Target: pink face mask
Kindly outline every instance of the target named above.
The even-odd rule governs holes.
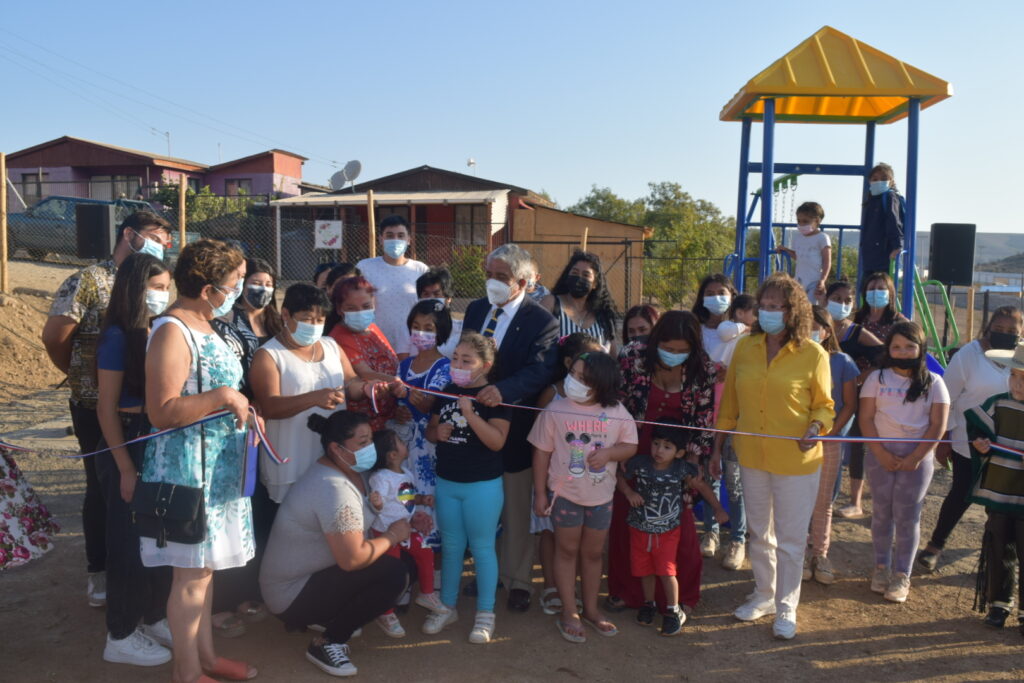
[[[423,351],[432,348],[436,346],[436,333],[417,330],[415,330],[410,333],[410,341],[413,346],[420,351]]]
[[[472,370],[451,367],[450,371],[450,375],[453,383],[461,387],[465,387],[472,383],[474,379],[472,375]]]

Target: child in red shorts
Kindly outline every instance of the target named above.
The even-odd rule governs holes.
[[[676,559],[680,533],[680,515],[684,487],[694,488],[712,508],[719,524],[724,524],[730,519],[710,488],[699,476],[697,467],[684,459],[686,446],[690,439],[690,431],[682,428],[681,422],[670,419],[659,419],[663,425],[653,429],[650,455],[637,455],[627,462],[625,477],[618,478],[617,485],[632,507],[627,516],[630,536],[630,560],[632,575],[641,578],[645,604],[638,611],[636,621],[643,626],[651,625],[657,610],[655,599],[655,577],[660,577],[665,593],[667,608],[662,620],[661,636],[679,635],[686,618],[679,605]]]

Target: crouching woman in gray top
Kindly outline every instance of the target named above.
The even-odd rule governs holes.
[[[356,630],[394,606],[407,584],[407,572],[400,559],[385,554],[389,549],[407,539],[411,530],[405,519],[394,522],[382,536],[371,539],[365,535],[374,514],[365,504],[365,487],[360,473],[370,468],[376,460],[369,420],[365,415],[340,410],[329,417],[310,415],[308,426],[321,435],[324,454],[291,488],[277,512],[261,568],[260,583],[266,606],[292,630],[303,630],[307,625],[318,624],[326,629],[309,646],[305,657],[320,669],[337,677],[356,674],[356,668],[349,659],[348,640]]]

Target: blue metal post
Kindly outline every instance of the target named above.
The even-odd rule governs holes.
[[[774,142],[775,102],[774,98],[764,98],[763,128],[763,143],[761,185],[761,216],[759,266],[760,283],[764,281],[770,274],[770,263],[772,239],[773,182],[774,172]]]
[[[752,121],[748,118],[744,118],[742,122],[738,199],[736,216],[735,257],[735,272],[731,274],[735,285],[740,292],[744,291],[745,268],[744,259],[746,254],[747,216],[746,206],[748,187],[748,169]]]
[[[868,175],[871,169],[874,165],[874,160],[876,125],[876,122],[868,122],[866,125],[864,167],[861,200],[868,195],[869,187],[869,180]],[[856,276],[856,282],[857,292],[860,292],[862,271],[860,256],[861,258],[860,250],[858,247],[858,266]],[[864,219],[863,210],[862,208],[861,225],[863,227]],[[858,233],[858,245],[860,242],[860,233]],[[842,252],[840,248],[840,265]]]
[[[904,234],[904,270],[902,300],[902,313],[912,319],[913,314],[916,255],[916,207],[918,191],[918,162],[920,99],[910,98],[908,104],[908,138],[907,163],[906,208],[903,228]]]

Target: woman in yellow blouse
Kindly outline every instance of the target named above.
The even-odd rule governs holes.
[[[814,439],[829,432],[832,426],[831,375],[827,351],[811,340],[812,311],[806,295],[796,279],[779,272],[764,280],[757,294],[759,313],[751,334],[739,342],[728,370],[717,425],[720,429],[799,438],[799,441],[736,435],[733,442],[739,459],[750,540],[749,555],[757,587],[749,600],[733,613],[744,622],[775,614],[773,632],[777,638],[790,639],[796,635],[796,612],[801,587],[803,559],[822,461],[822,446]],[[721,477],[721,451],[725,436],[718,434],[709,466],[714,477]]]

